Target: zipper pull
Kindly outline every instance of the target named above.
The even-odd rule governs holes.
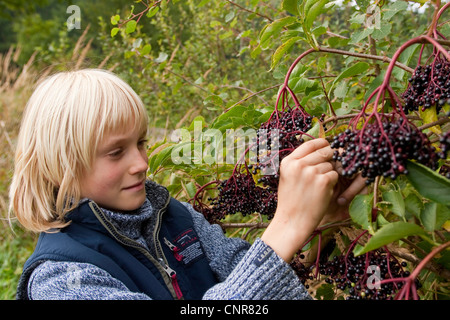
[[[183,257],[182,255],[178,253],[181,250],[178,247],[173,244],[165,237],[164,236],[164,241],[165,243],[173,253],[176,260],[178,261],[182,261]]]
[[[162,258],[160,258],[158,259],[165,272],[168,274],[172,281],[172,285],[176,294],[177,298],[179,300],[183,298],[183,295],[179,286],[176,276],[176,272],[166,264]]]

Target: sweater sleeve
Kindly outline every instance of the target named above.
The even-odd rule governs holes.
[[[33,272],[28,282],[28,295],[31,300],[151,300],[146,294],[131,292],[122,282],[114,278],[108,273],[102,269],[87,263],[65,262],[46,261],[38,266]]]
[[[219,225],[212,225],[199,213],[193,209],[191,205],[184,203],[192,214],[196,230],[212,268],[222,282],[207,291],[202,299],[210,300],[227,300],[231,299],[256,300],[266,300],[270,299],[279,300],[288,299],[311,300],[311,297],[291,267],[258,237],[251,247],[248,242],[238,238],[226,238]]]

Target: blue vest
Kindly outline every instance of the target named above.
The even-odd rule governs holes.
[[[156,209],[157,221],[154,236],[155,243],[156,257],[152,256],[146,248],[137,242],[120,234],[94,202],[89,201],[82,204],[67,216],[72,221],[69,226],[56,233],[42,233],[39,238],[34,252],[26,262],[19,284],[17,292],[17,299],[28,299],[27,286],[29,277],[34,269],[41,263],[47,260],[88,263],[92,264],[106,271],[111,275],[125,284],[130,291],[144,293],[153,299],[159,300],[182,299],[201,299],[205,291],[218,282],[210,266],[193,225],[192,216],[185,206],[173,198],[167,197],[167,202]]]

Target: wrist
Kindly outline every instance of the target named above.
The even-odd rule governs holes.
[[[316,227],[309,226],[307,223],[294,223],[291,221],[283,221],[280,219],[276,219],[276,215],[261,237],[261,240],[265,242],[269,246],[285,261],[289,264],[293,257],[308,239]]]

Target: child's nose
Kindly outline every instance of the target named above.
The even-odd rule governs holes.
[[[131,167],[130,168],[130,174],[137,174],[142,173],[147,171],[148,167],[148,160],[147,155],[141,152],[137,152],[133,157],[133,163]]]

